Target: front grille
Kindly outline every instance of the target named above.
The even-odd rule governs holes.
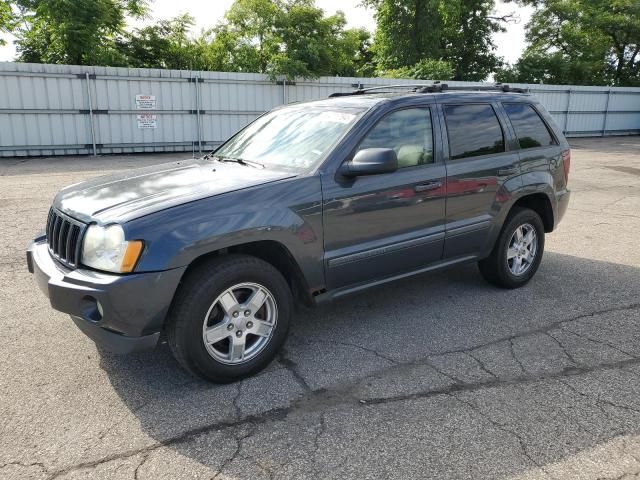
[[[52,255],[61,262],[70,267],[74,267],[78,265],[80,260],[81,238],[84,232],[86,225],[61,213],[52,207],[49,212],[46,229],[47,244]]]

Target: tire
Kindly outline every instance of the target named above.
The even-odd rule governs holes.
[[[544,250],[545,236],[544,225],[539,215],[534,211],[529,209],[516,207],[509,215],[490,255],[478,263],[479,269],[483,277],[490,283],[503,288],[512,289],[521,287],[528,283],[535,274],[541,262]],[[519,244],[516,231],[520,229],[520,236],[524,233],[528,234],[531,226],[535,234],[535,251],[532,256],[533,245],[526,246],[526,242]],[[518,262],[519,260],[522,271],[518,272]],[[509,248],[520,244],[519,248]],[[514,256],[515,251],[519,254]]]
[[[196,267],[183,279],[169,312],[166,330],[168,342],[173,354],[182,367],[191,373],[216,383],[229,383],[257,373],[268,365],[275,357],[287,337],[293,306],[291,290],[282,275],[270,264],[253,256],[229,254],[214,259]],[[252,301],[261,307],[255,308],[251,305]]]

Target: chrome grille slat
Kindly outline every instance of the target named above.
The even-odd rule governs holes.
[[[56,256],[58,253],[58,244],[59,234],[60,228],[62,224],[62,217],[56,217],[54,224],[50,245],[53,251]]]
[[[69,267],[74,267],[78,265],[80,259],[81,241],[86,225],[52,208],[51,207],[47,221],[46,232],[47,241],[51,254],[62,263]]]

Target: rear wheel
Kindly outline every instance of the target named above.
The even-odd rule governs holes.
[[[197,267],[187,277],[180,287],[170,313],[167,328],[168,341],[174,355],[182,366],[193,373],[219,383],[227,383],[254,374],[265,367],[271,362],[286,339],[293,302],[289,286],[278,270],[271,265],[257,258],[243,255],[230,255],[221,257]]]
[[[541,262],[544,249],[545,235],[543,223],[539,215],[533,210],[521,208],[517,208],[510,214],[494,247],[489,257],[479,262],[479,269],[484,278],[489,282],[500,287],[513,289],[523,286],[534,276]]]

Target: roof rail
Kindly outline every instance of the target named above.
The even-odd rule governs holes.
[[[329,98],[358,95],[362,95],[372,91],[390,89],[408,89],[409,92],[418,93],[436,93],[449,90],[456,91],[498,91],[516,93],[528,93],[526,89],[510,87],[509,85],[498,83],[487,85],[463,86],[450,86],[446,84],[438,82],[431,84],[409,84],[389,85],[355,89],[351,92],[336,92],[329,95]]]

